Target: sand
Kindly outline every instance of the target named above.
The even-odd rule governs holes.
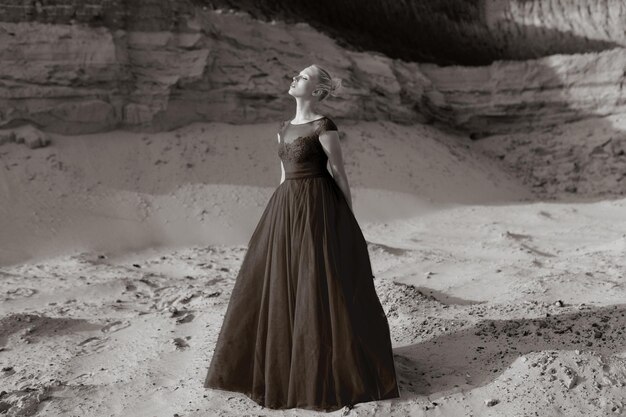
[[[150,134],[119,131],[81,136],[51,135],[51,145],[36,150],[13,142],[0,147],[0,412],[10,416],[305,416],[319,413],[298,409],[279,411],[262,408],[242,394],[204,389],[202,385],[231,291],[252,230],[280,178],[275,123],[252,125],[198,123],[170,132]],[[358,404],[344,414],[358,416],[595,416],[626,415],[625,281],[626,199],[615,195],[601,199],[538,197],[528,184],[497,162],[495,146],[430,126],[338,120],[356,216],[368,242],[378,293],[390,323],[401,394],[399,399]]]

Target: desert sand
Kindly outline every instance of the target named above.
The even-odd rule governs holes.
[[[261,124],[196,123],[165,133],[114,132],[71,136],[50,133],[51,144],[33,150],[21,143],[5,143],[0,149],[0,413],[9,416],[185,416],[307,416],[321,413],[298,409],[276,411],[261,407],[243,394],[204,389],[202,384],[235,279],[251,234],[280,177],[276,137],[278,122]],[[375,416],[626,416],[626,277],[626,198],[617,195],[589,198],[546,187],[539,196],[531,182],[499,157],[504,142],[517,145],[508,156],[532,146],[513,139],[472,142],[465,134],[421,124],[411,126],[341,119],[342,148],[354,200],[354,211],[368,242],[378,295],[389,320],[401,395],[399,399],[364,403],[328,415]],[[594,120],[574,123],[566,138],[580,142]],[[618,131],[626,131],[624,119],[606,119]],[[569,171],[556,169],[549,175],[565,181]],[[597,177],[598,185],[615,178]]]

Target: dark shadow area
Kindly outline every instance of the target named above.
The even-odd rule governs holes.
[[[440,303],[446,305],[458,305],[463,306],[468,305],[485,304],[485,301],[478,301],[460,298],[449,295],[444,292],[422,286],[418,286],[415,288],[425,296],[435,300]]]
[[[396,256],[402,256],[412,252],[413,250],[409,249],[405,249],[391,246],[377,242],[367,241],[371,249],[379,249],[389,254]]]
[[[591,39],[557,29],[524,25],[510,19],[496,22],[489,22],[495,12],[493,8],[506,7],[507,2],[524,11],[523,1],[497,2],[462,0],[405,0],[393,1],[321,0],[314,2],[303,0],[194,0],[195,3],[215,8],[230,8],[247,12],[258,19],[269,20],[276,19],[292,23],[304,21],[333,37],[345,48],[361,51],[372,50],[381,52],[390,57],[407,61],[430,62],[442,65],[486,65],[498,60],[523,60],[560,53],[564,54],[599,51],[621,45],[613,40]],[[547,22],[556,14],[560,20],[567,21],[563,28],[583,25],[596,26],[592,13],[579,13],[583,5],[570,4],[571,11],[557,0],[549,0],[549,5],[537,5],[545,8]],[[600,8],[599,13],[609,14],[609,6],[604,10]],[[598,34],[606,35],[604,28],[597,28]]]
[[[78,332],[100,330],[103,326],[95,324],[83,319],[47,317],[42,315],[34,314],[20,313],[7,316],[0,319],[0,347],[5,347],[9,337],[13,334],[23,332],[22,338],[31,342],[35,342],[42,338],[67,335]]]
[[[534,319],[486,320],[474,326],[455,333],[443,335],[421,343],[395,348],[394,352],[398,375],[401,380],[410,381],[411,385],[404,387],[410,391],[409,397],[435,394],[453,390],[470,390],[490,383],[495,379],[520,356],[531,352],[551,350],[572,351],[572,350],[593,351],[602,355],[609,355],[623,351],[626,322],[626,305],[616,305],[541,318]]]

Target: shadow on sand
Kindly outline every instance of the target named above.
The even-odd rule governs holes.
[[[577,350],[591,350],[602,355],[609,355],[624,351],[623,339],[626,327],[626,303],[602,308],[593,308],[582,305],[579,311],[533,319],[485,320],[475,326],[450,334],[443,335],[421,343],[395,348],[394,353],[399,381],[405,381],[403,396],[442,395],[450,392],[470,390],[490,383],[518,358],[526,353],[550,350],[568,351]]]

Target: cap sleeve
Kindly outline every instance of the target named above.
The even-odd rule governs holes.
[[[337,131],[338,129],[335,123],[330,119],[326,117],[324,117],[320,122],[318,128],[318,134],[327,131]]]

